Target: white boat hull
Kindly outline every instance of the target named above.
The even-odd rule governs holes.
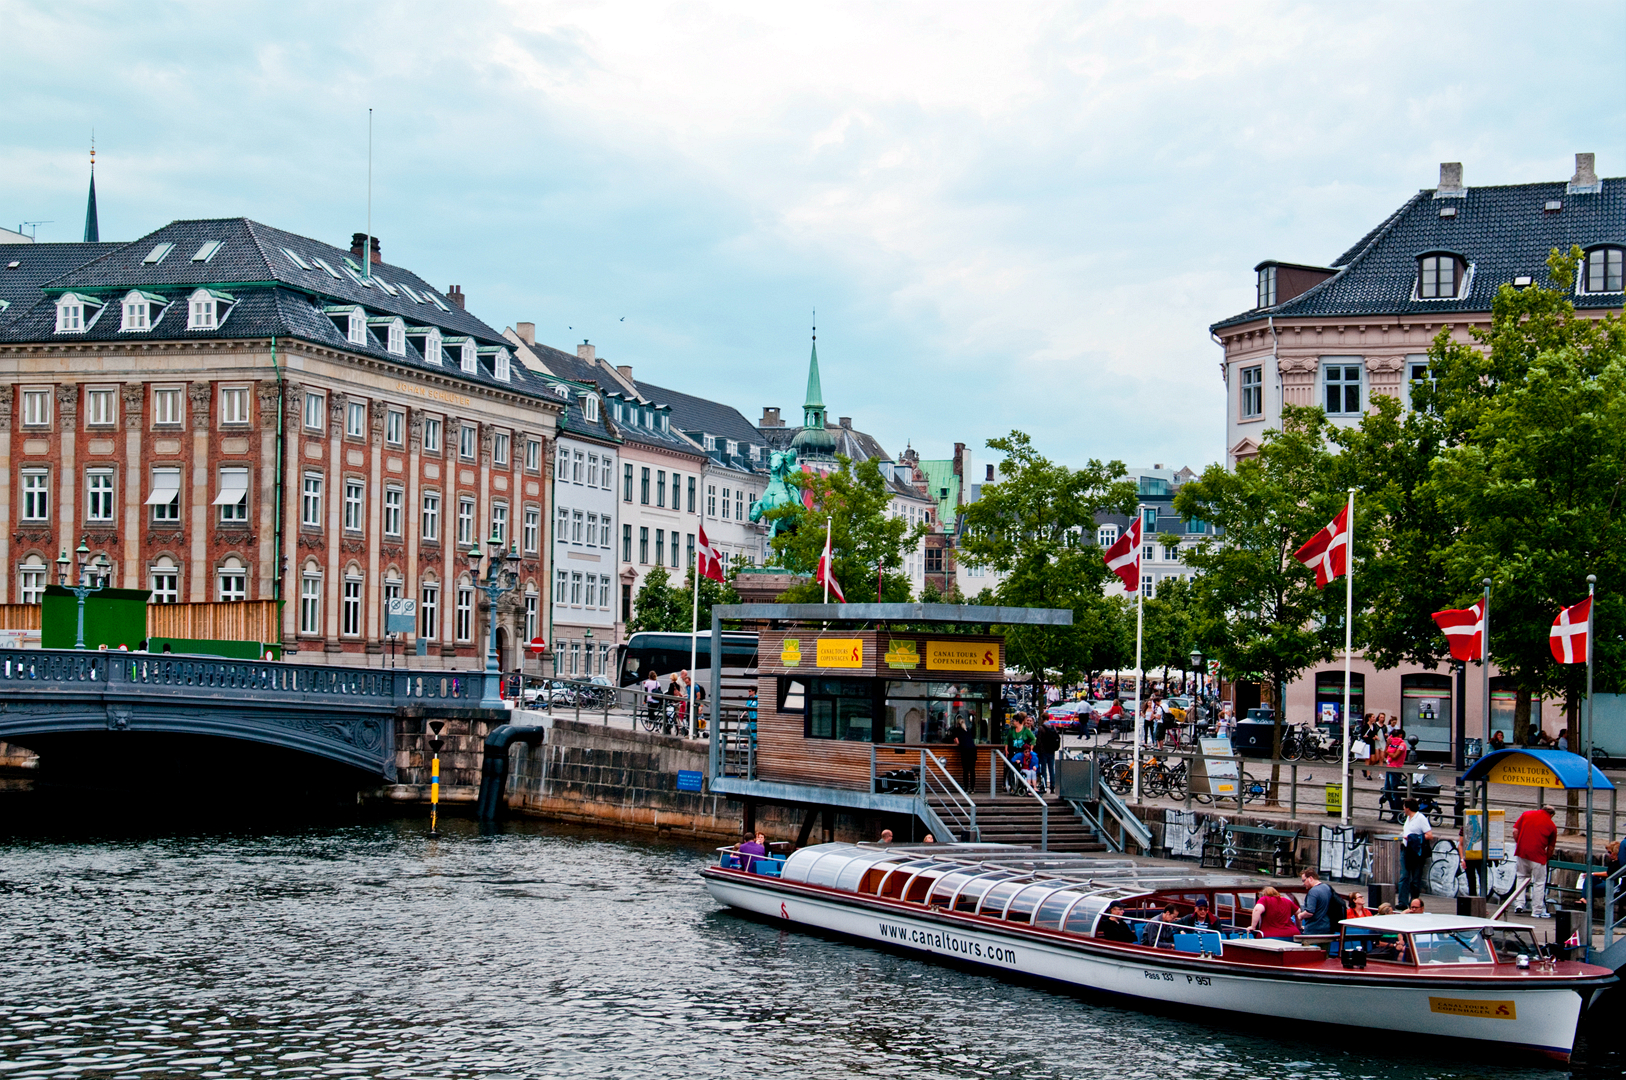
[[[1248,969],[1191,955],[1134,949],[1091,948],[1034,934],[1010,933],[973,918],[945,913],[934,918],[916,916],[904,910],[853,903],[767,878],[708,874],[706,885],[717,901],[756,914],[1010,974],[1047,979],[1084,988],[1149,1000],[1231,1011],[1251,1015],[1509,1044],[1568,1060],[1588,987],[1517,985],[1502,980],[1493,988],[1471,987],[1458,980],[1356,978],[1326,979],[1279,968]]]

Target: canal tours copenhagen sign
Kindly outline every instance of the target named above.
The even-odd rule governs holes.
[[[946,678],[953,681],[995,681],[1004,678],[1003,641],[997,637],[964,635],[947,638],[896,635],[868,630],[821,636],[792,630],[763,632],[758,644],[763,674],[793,674],[823,671],[890,679]]]
[[[926,668],[933,671],[974,672],[989,674],[1001,674],[1003,670],[999,647],[996,643],[960,640],[926,641]]]

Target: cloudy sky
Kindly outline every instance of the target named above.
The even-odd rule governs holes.
[[[385,255],[442,287],[460,283],[474,312],[496,328],[533,320],[545,342],[567,348],[585,338],[647,380],[728,401],[754,420],[767,405],[800,417],[811,310],[817,306],[825,402],[897,451],[909,442],[930,458],[1020,427],[1054,458],[1200,465],[1223,457],[1222,387],[1207,325],[1253,304],[1252,266],[1265,257],[1317,263],[1333,258],[1418,188],[1434,186],[1440,160],[1462,160],[1469,185],[1567,179],[1575,151],[1596,151],[1602,175],[1626,174],[1626,18],[1614,3],[952,3],[822,4],[614,3],[0,3],[8,72],[0,91],[0,224],[42,220],[40,240],[79,239],[91,129],[95,129],[102,238],[132,240],[174,218],[242,215],[343,246],[366,225],[367,108],[375,109],[372,219]]]

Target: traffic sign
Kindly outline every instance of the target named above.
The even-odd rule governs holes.
[[[387,600],[385,633],[412,633],[416,629],[417,603],[415,599],[400,597],[392,597]]]
[[[546,651],[546,644],[543,638],[537,637],[528,642],[527,648],[531,651],[539,653]]]

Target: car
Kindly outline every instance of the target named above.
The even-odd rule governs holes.
[[[1078,733],[1079,724],[1083,723],[1085,735],[1094,729],[1094,718],[1087,702],[1076,701],[1063,703],[1046,710],[1046,726],[1065,733]]]

